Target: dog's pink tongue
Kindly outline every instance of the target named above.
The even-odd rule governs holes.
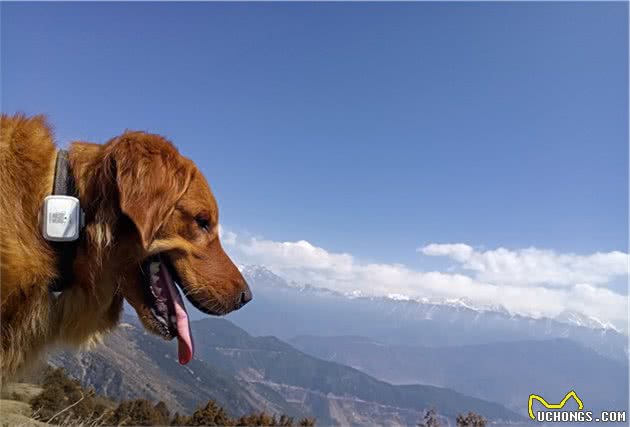
[[[194,349],[191,328],[190,330],[189,318],[179,292],[175,289],[176,293],[174,299],[176,315],[176,319],[178,334],[178,356],[180,364],[184,365],[190,362],[193,357]]]
[[[189,318],[183,301],[179,292],[167,268],[163,264],[159,271],[162,278],[167,285],[167,288],[175,310],[176,323],[178,335],[178,355],[179,363],[183,365],[188,364],[193,357],[194,349],[192,335],[189,322]]]

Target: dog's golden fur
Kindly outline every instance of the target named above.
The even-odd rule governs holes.
[[[48,286],[58,275],[57,254],[42,236],[39,217],[44,198],[52,192],[57,149],[49,126],[43,116],[30,117],[2,115],[0,126],[0,249],[1,374],[5,379],[12,376],[39,356],[51,344],[81,345],[94,340],[117,325],[125,298],[133,306],[147,329],[157,333],[155,321],[150,314],[139,270],[141,262],[152,254],[166,253],[186,285],[185,293],[197,307],[211,314],[224,314],[238,307],[237,300],[248,285],[222,249],[218,237],[218,213],[216,203],[205,180],[191,161],[181,156],[173,146],[162,137],[142,132],[128,132],[101,145],[77,141],[70,146],[69,157],[81,203],[86,213],[87,223],[78,244],[78,250],[73,264],[74,282],[57,298],[48,291]],[[200,214],[210,226],[201,230],[198,225]]]

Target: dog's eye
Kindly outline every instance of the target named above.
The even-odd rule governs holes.
[[[208,232],[210,228],[210,224],[208,218],[203,216],[198,216],[194,218],[196,219],[195,220],[200,228],[201,228],[205,231]]]

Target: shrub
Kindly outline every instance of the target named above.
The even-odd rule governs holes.
[[[186,426],[190,425],[189,418],[190,417],[184,416],[179,414],[179,412],[176,412],[170,423],[171,426]]]
[[[147,400],[141,399],[122,401],[107,419],[108,424],[119,426],[144,426],[165,425],[168,421],[168,415],[165,419],[161,412]]]
[[[418,425],[418,427],[441,427],[441,425],[438,418],[437,412],[435,408],[431,408],[425,412],[423,419]]]
[[[485,418],[478,414],[471,412],[467,412],[469,413],[465,415],[459,414],[456,419],[457,427],[485,427],[487,422]]]
[[[286,415],[282,415],[278,418],[274,415],[267,414],[265,411],[260,413],[256,413],[241,417],[236,420],[236,426],[259,426],[282,427],[291,427],[295,426],[293,417],[290,417]],[[303,418],[298,422],[297,426],[310,427],[315,425],[315,418]]]
[[[94,427],[101,425],[130,426],[161,426],[165,425],[178,426],[257,426],[294,427],[294,418],[286,415],[276,416],[265,412],[255,413],[235,419],[230,418],[224,409],[213,400],[208,401],[205,405],[195,410],[191,416],[183,415],[178,412],[171,418],[167,405],[161,401],[155,404],[143,399],[126,400],[119,402],[116,407],[110,402],[96,395],[93,389],[84,389],[78,381],[68,378],[62,369],[49,369],[44,379],[42,392],[30,401],[35,418],[44,421],[67,426],[78,425]],[[298,421],[297,426],[311,427],[315,425],[315,418],[305,418]]]
[[[95,393],[93,389],[84,389],[78,381],[68,378],[62,369],[54,369],[47,372],[44,380],[42,392],[33,398],[30,403],[36,418],[46,422],[73,422],[89,420],[95,422],[103,417],[107,408],[95,399]]]
[[[192,415],[189,420],[189,426],[223,426],[232,425],[233,423],[228,417],[223,408],[217,405],[215,401],[211,400],[205,405],[205,407],[197,409]]]

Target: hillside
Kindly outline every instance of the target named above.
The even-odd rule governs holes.
[[[316,357],[352,366],[378,378],[395,383],[423,383],[448,387],[468,395],[499,402],[516,411],[526,414],[526,397],[535,391],[544,396],[563,396],[569,390],[576,390],[590,410],[627,409],[628,395],[628,364],[601,356],[596,352],[567,339],[508,342],[461,346],[448,346],[435,348],[391,345],[361,337],[326,337],[302,336],[289,340],[295,347]]]
[[[273,395],[261,396],[255,388],[214,366],[197,359],[193,360],[186,366],[180,366],[175,357],[174,344],[149,334],[142,327],[129,323],[124,323],[113,333],[107,336],[103,345],[98,346],[94,351],[77,353],[65,352],[52,356],[49,360],[52,365],[64,368],[71,376],[80,380],[83,385],[94,387],[97,392],[115,399],[145,398],[155,401],[163,400],[175,411],[189,412],[203,401],[213,399],[232,414],[237,415],[265,409],[274,412],[301,415],[301,411],[296,407]]]
[[[57,355],[50,360],[56,365],[63,366],[72,375],[101,393],[116,398],[145,397],[152,400],[163,400],[174,410],[180,409],[189,411],[202,401],[213,398],[233,416],[260,410],[298,416],[315,415],[319,425],[374,425],[416,425],[425,409],[435,406],[441,414],[452,419],[456,414],[471,410],[495,420],[521,420],[519,416],[498,404],[469,397],[445,388],[417,385],[393,386],[352,368],[306,355],[274,337],[253,337],[224,319],[208,318],[192,324],[196,342],[196,360],[186,367],[181,367],[173,358],[173,344],[147,334],[142,328],[128,323],[107,338],[104,345],[89,353]]]
[[[290,400],[298,400],[312,412],[317,411],[318,418],[324,423],[342,422],[341,416],[351,423],[398,420],[408,425],[417,422],[423,410],[435,405],[444,416],[452,417],[465,410],[473,410],[491,419],[518,419],[514,414],[493,403],[471,398],[444,388],[420,385],[396,386],[375,379],[357,370],[337,363],[327,362],[305,354],[274,337],[252,337],[226,320],[210,318],[196,322],[197,336],[205,337],[196,345],[200,356],[218,366],[224,367],[240,377],[254,383],[267,385]],[[362,420],[365,414],[374,414]],[[340,417],[334,416],[337,410]],[[319,410],[320,406],[328,409]]]
[[[9,384],[3,383],[0,395],[0,412],[2,416],[3,425],[29,427],[42,427],[48,424],[39,422],[31,418],[32,412],[30,405],[27,402],[42,391],[42,388],[36,385],[19,383]]]
[[[238,417],[230,417],[222,407],[212,400],[200,403],[194,412],[187,413],[173,412],[163,401],[153,402],[143,399],[110,399],[96,393],[92,388],[83,386],[77,380],[70,378],[64,370],[43,365],[38,375],[28,375],[37,384],[23,383],[3,384],[0,399],[0,415],[3,427],[18,427],[56,425],[64,427],[135,426],[190,426],[213,425],[230,426],[311,427],[316,423],[314,418],[296,418],[281,414],[273,414],[262,411],[248,414]]]

